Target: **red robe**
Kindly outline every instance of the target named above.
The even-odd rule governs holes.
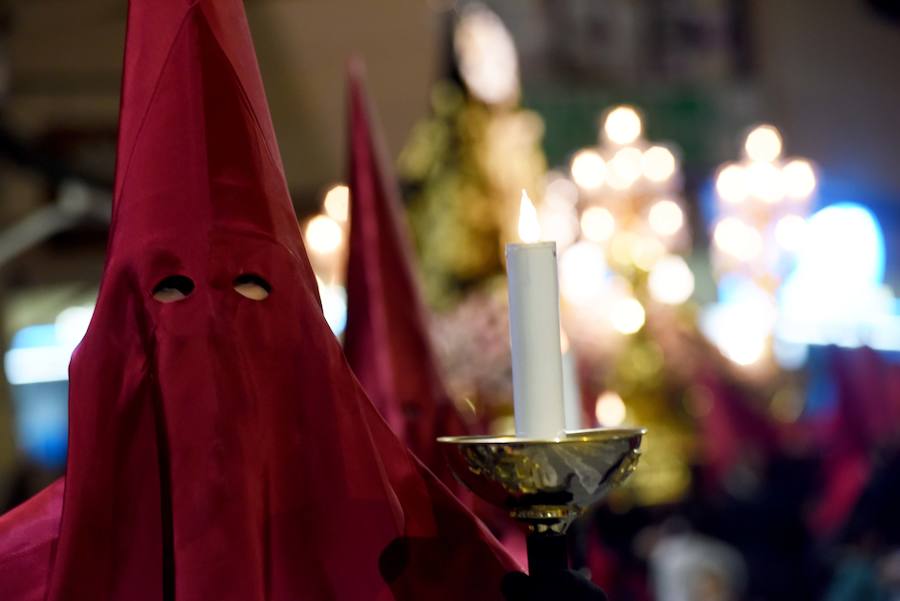
[[[515,566],[491,536],[399,442],[360,389],[322,315],[315,279],[299,237],[241,0],[132,0],[127,34],[114,207],[107,261],[93,321],[70,366],[69,452],[61,515],[57,514],[61,482],[0,519],[0,589],[4,601],[133,601],[437,599],[500,599],[500,578]],[[270,291],[263,301],[238,294],[234,285],[249,278]],[[163,304],[153,294],[161,287],[177,288],[186,298]]]

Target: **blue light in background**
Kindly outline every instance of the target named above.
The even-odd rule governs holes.
[[[61,468],[65,462],[67,446],[68,415],[67,410],[68,383],[63,381],[26,384],[12,387],[12,395],[15,414],[16,438],[18,446],[32,461],[51,469]]]
[[[848,347],[868,346],[885,351],[900,349],[900,317],[896,312],[896,301],[891,290],[883,285],[885,273],[885,238],[877,218],[868,208],[856,203],[842,202],[824,207],[808,219],[804,242],[799,251],[795,268],[778,292],[779,318],[775,330],[776,339],[795,344],[838,345]]]
[[[805,242],[798,253],[796,269],[792,277],[802,278],[819,287],[835,290],[844,289],[848,286],[868,286],[882,284],[885,271],[885,240],[878,220],[869,209],[856,203],[844,202],[824,207],[809,218]]]
[[[16,332],[13,337],[11,343],[11,348],[28,348],[57,346],[59,343],[57,337],[57,332],[55,324],[40,324],[25,327]]]
[[[5,374],[10,384],[14,410],[17,445],[29,459],[47,468],[54,469],[62,467],[66,459],[68,419],[68,366],[72,353],[86,331],[93,309],[89,307],[70,307],[59,314],[55,323],[29,326],[21,329],[12,338],[11,347],[4,357]]]

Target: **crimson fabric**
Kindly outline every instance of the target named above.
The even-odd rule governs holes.
[[[0,599],[16,601],[44,601],[53,551],[56,543],[62,504],[64,480],[60,479],[30,500],[0,517],[0,594]]]
[[[823,459],[822,489],[811,519],[811,525],[822,536],[832,535],[844,525],[874,471],[873,452],[894,445],[900,440],[900,369],[870,348],[842,349],[834,347],[827,350],[827,361],[835,382],[835,406],[832,413],[821,426],[820,444],[824,450]]]
[[[869,448],[891,444],[900,437],[900,368],[872,348],[845,349],[830,347],[827,354],[836,385],[837,405],[831,425],[833,439],[846,438],[845,445]]]
[[[449,471],[436,441],[437,436],[467,434],[467,426],[446,392],[428,333],[426,311],[417,289],[403,220],[398,186],[389,168],[365,90],[363,68],[360,62],[352,61],[348,77],[349,183],[351,191],[351,210],[347,280],[348,313],[344,349],[350,365],[374,404],[401,440],[456,493],[464,493]]]
[[[522,565],[527,561],[524,534],[507,513],[476,498],[452,476],[436,442],[438,435],[467,435],[469,428],[447,393],[428,333],[426,309],[417,288],[398,187],[390,166],[365,88],[364,68],[359,60],[350,63],[348,82],[349,183],[351,190],[350,237],[347,276],[348,314],[344,351],[352,368],[375,405],[401,440],[469,507],[500,537],[506,550]]]
[[[707,370],[698,377],[710,395],[710,408],[702,420],[701,455],[712,482],[721,483],[735,466],[745,460],[764,461],[778,450],[780,434],[776,425],[765,415],[751,408],[737,387],[724,381],[714,372]]]
[[[4,601],[81,601],[92,599],[131,601],[438,599],[499,599],[502,574],[516,567],[486,530],[396,439],[359,387],[321,313],[315,280],[299,238],[241,0],[133,0],[129,10],[114,209],[107,261],[94,318],[70,365],[70,442],[61,518],[55,525],[60,483],[0,520],[0,588]],[[188,277],[193,288],[183,301],[162,304],[151,293],[164,278]],[[271,291],[264,301],[249,300],[233,290],[235,278],[249,273],[264,279]]]

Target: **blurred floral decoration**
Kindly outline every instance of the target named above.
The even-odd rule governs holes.
[[[497,280],[468,295],[451,310],[438,314],[434,322],[433,335],[436,350],[445,370],[445,382],[452,397],[467,406],[483,430],[496,433],[510,433],[514,431],[512,412],[512,373],[509,338],[508,299],[504,281]]]
[[[517,54],[510,34],[496,14],[481,4],[468,4],[461,11],[453,35],[456,64],[463,86],[447,81],[436,84],[431,93],[431,116],[417,125],[399,159],[399,172],[408,190],[409,216],[420,264],[428,303],[438,309],[449,309],[467,293],[481,286],[486,280],[503,274],[503,243],[513,238],[520,189],[538,189],[546,167],[540,144],[544,126],[539,116],[518,106],[520,93]]]

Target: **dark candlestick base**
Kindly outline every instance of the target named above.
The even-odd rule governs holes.
[[[528,534],[527,539],[527,550],[529,574],[533,576],[541,576],[556,571],[568,569],[568,554],[565,534],[553,534],[543,533],[541,534]]]

